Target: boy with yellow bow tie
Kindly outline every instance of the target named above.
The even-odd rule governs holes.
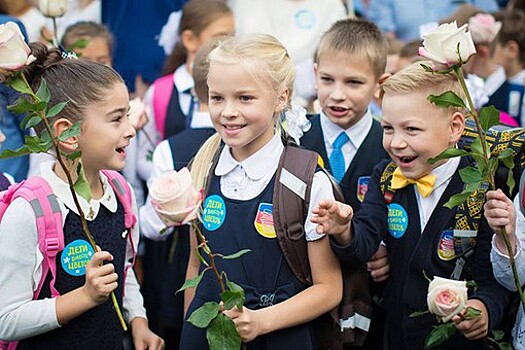
[[[467,321],[457,316],[453,319],[459,332],[443,344],[444,348],[471,349],[484,349],[488,347],[483,339],[501,320],[508,295],[494,280],[489,257],[492,233],[485,219],[481,218],[471,256],[465,258],[466,264],[458,276],[456,264],[461,255],[456,244],[467,231],[458,230],[456,223],[457,208],[449,209],[444,205],[452,195],[460,193],[464,186],[459,174],[460,170],[473,165],[470,159],[457,157],[430,164],[429,160],[458,142],[465,126],[464,112],[457,108],[441,109],[427,100],[428,95],[439,95],[450,90],[463,97],[460,85],[453,74],[432,74],[425,72],[418,62],[390,77],[382,86],[383,128],[383,145],[393,161],[380,163],[373,172],[365,199],[355,216],[350,206],[332,201],[322,201],[314,210],[313,222],[318,224],[318,232],[332,235],[332,248],[340,259],[368,261],[383,240],[386,244],[390,260],[390,275],[385,291],[386,341],[390,349],[422,349],[427,335],[437,323],[435,316],[428,314],[417,317],[409,317],[413,312],[427,310],[428,278],[441,277],[477,281],[477,291],[471,291],[466,305],[482,311],[480,316]]]

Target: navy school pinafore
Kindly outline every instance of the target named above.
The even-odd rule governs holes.
[[[219,271],[223,270],[227,273],[228,279],[242,286],[246,296],[245,307],[254,310],[277,304],[302,291],[305,287],[296,279],[283,256],[273,228],[272,207],[272,199],[275,175],[260,195],[251,200],[245,201],[228,199],[220,192],[220,177],[212,176],[207,196],[204,203],[203,222],[203,232],[213,253],[231,254],[243,249],[251,249],[250,252],[237,259],[227,260],[216,259]],[[294,349],[315,349],[315,343],[312,329],[308,323],[259,336],[247,344],[247,349],[289,350]],[[208,270],[197,288],[195,296],[190,305],[186,318],[195,310],[208,301],[220,301],[220,288],[212,272]],[[194,349],[199,350],[208,348],[205,329],[200,329],[185,321],[183,328],[180,350]],[[220,210],[207,210],[211,208]]]

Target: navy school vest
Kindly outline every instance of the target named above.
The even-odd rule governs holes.
[[[494,105],[498,110],[503,111],[509,114],[521,126],[523,126],[521,111],[522,111],[522,106],[524,102],[525,86],[511,83],[509,81],[505,81],[490,97],[488,102],[484,106]]]
[[[222,195],[220,188],[220,178],[213,175],[204,204],[203,221],[203,232],[212,251],[228,255],[243,249],[251,249],[251,251],[238,259],[226,260],[216,259],[218,269],[226,272],[229,279],[242,286],[246,295],[246,308],[259,309],[279,303],[302,291],[305,287],[295,277],[286,262],[276,238],[272,214],[272,198],[275,178],[274,177],[260,195],[250,201],[244,201],[229,199]],[[312,329],[306,324],[274,332],[259,337],[246,345],[248,349],[288,350],[293,349],[315,349]],[[187,316],[207,301],[220,301],[220,288],[213,274],[207,272],[197,288],[194,298],[190,306]],[[197,328],[185,321],[182,335],[181,349],[208,349],[205,330]]]
[[[19,342],[18,349],[67,350],[71,349],[80,350],[102,349],[107,350],[122,350],[123,331],[113,306],[111,297],[106,302],[86,312],[57,329]],[[61,295],[80,287],[85,284],[85,265],[92,256],[93,252],[82,229],[79,215],[69,211],[66,218],[64,228],[65,235],[64,239],[65,247],[63,251],[57,255],[57,279],[54,285]],[[122,311],[123,282],[126,248],[128,238],[124,223],[124,210],[119,201],[116,213],[112,213],[102,205],[95,221],[88,221],[88,226],[96,242],[102,249],[110,252],[114,258],[112,262],[118,275],[118,288],[114,291]],[[38,299],[49,298],[51,294],[48,287],[51,275],[49,274]]]

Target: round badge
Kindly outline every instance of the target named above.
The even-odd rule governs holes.
[[[314,14],[310,11],[305,9],[300,9],[302,10],[297,11],[295,15],[295,22],[298,28],[305,30],[314,28],[316,22],[316,18]]]
[[[205,228],[209,231],[214,231],[218,229],[224,223],[226,215],[226,206],[224,200],[218,195],[211,195],[205,199],[203,207],[202,217],[202,221]]]
[[[72,242],[67,245],[61,254],[61,264],[64,271],[70,275],[75,276],[81,276],[85,275],[85,267],[94,254],[94,251],[91,245],[85,240],[80,239]]]
[[[447,230],[442,232],[440,240],[438,246],[437,253],[440,259],[447,261],[454,259],[455,257],[454,237],[453,230]]]
[[[402,237],[405,233],[407,229],[408,225],[408,216],[406,210],[400,205],[396,203],[388,205],[388,221],[387,219],[389,234],[390,232],[391,236],[397,239]]]
[[[273,212],[273,208],[272,204],[266,203],[260,203],[257,212],[254,224],[257,231],[260,235],[266,238],[276,238],[276,232],[274,227]]]

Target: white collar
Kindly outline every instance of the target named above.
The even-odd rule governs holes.
[[[504,68],[501,66],[497,66],[496,70],[491,74],[489,75],[485,81],[485,83],[484,87],[486,92],[488,96],[490,96],[505,82],[506,78]]]
[[[349,138],[352,145],[357,149],[359,148],[366,137],[371,127],[372,127],[373,119],[370,109],[368,109],[364,116],[355,124],[346,130],[337,125],[330,121],[326,115],[321,111],[320,116],[320,120],[323,133],[326,140],[332,145],[341,132],[345,132]]]
[[[521,85],[525,85],[525,70],[522,70],[513,76],[508,79],[510,83]]]
[[[447,160],[447,162],[437,167],[432,170],[432,174],[436,176],[436,180],[434,185],[434,189],[440,186],[447,181],[453,176],[457,169],[459,165],[460,161],[460,157],[455,157]]]
[[[177,68],[173,75],[174,83],[179,93],[183,93],[185,91],[194,87],[194,83],[193,78],[189,72],[186,64],[184,64]]]
[[[193,115],[191,121],[191,129],[206,128],[214,128],[209,112],[195,111],[194,110]]]
[[[263,147],[258,151],[243,161],[241,162],[236,161],[231,154],[231,148],[227,145],[225,145],[220,155],[215,172],[215,176],[223,176],[231,172],[238,166],[244,170],[250,179],[255,180],[259,180],[269,173],[273,173],[278,165],[280,157],[284,149],[284,146],[278,133],[276,133],[272,139]],[[276,168],[271,170],[269,167]]]
[[[81,208],[85,215],[87,220],[93,221],[97,217],[101,204],[114,213],[117,209],[117,201],[112,188],[109,183],[106,176],[102,173],[100,173],[100,177],[103,187],[103,194],[101,198],[97,200],[92,199],[89,204],[83,197],[78,196],[78,198]],[[40,174],[49,184],[53,192],[64,205],[78,215],[78,211],[74,203],[68,184],[56,175],[53,168],[55,161],[41,163]],[[90,215],[91,212],[94,215]]]

